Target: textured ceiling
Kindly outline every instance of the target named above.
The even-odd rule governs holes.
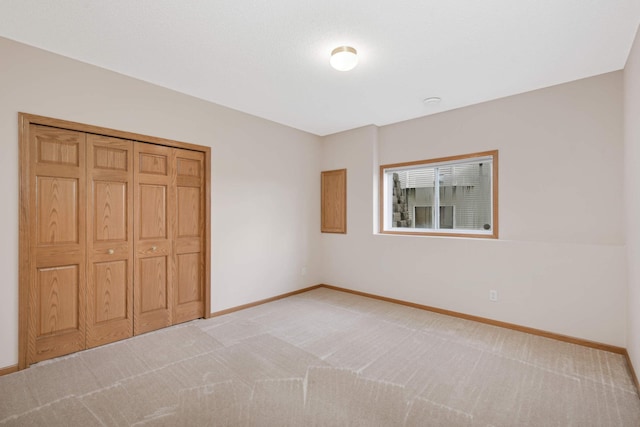
[[[640,0],[415,0],[389,1],[375,0],[69,0],[0,0],[0,35],[9,38],[322,136],[369,124],[383,125],[452,109],[623,68],[640,20]],[[351,72],[338,72],[329,67],[329,54],[334,47],[348,43],[359,51],[359,65]],[[424,104],[421,100],[434,95],[443,98],[440,104]]]

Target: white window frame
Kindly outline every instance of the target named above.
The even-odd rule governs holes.
[[[498,238],[498,150],[426,160],[384,165],[380,165],[380,234],[416,235],[439,236],[457,237]],[[454,210],[454,229],[439,229],[439,219],[440,203],[439,196],[440,181],[436,178],[434,185],[434,203],[431,210],[435,215],[433,222],[435,228],[431,229],[403,227],[392,227],[393,208],[390,191],[393,185],[393,172],[415,169],[447,167],[452,165],[484,163],[485,161],[491,165],[491,182],[490,186],[491,192],[491,219],[490,230],[480,230],[455,229],[455,206]],[[411,222],[415,227],[415,211]]]

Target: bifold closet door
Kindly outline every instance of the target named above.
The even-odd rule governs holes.
[[[204,253],[205,235],[205,158],[204,153],[186,150],[176,150],[176,194],[177,200],[175,213],[176,217],[176,226],[174,230],[174,239],[176,274],[173,309],[173,323],[179,323],[199,318],[204,316]]]
[[[103,136],[88,134],[87,139],[87,174],[88,182],[87,225],[87,347],[93,347],[131,337],[133,333],[133,146],[131,141]]]
[[[27,345],[27,364],[78,351],[85,348],[85,252],[86,248],[85,229],[86,178],[85,171],[85,133],[77,132],[37,125],[29,125],[29,223],[33,225],[29,235],[29,275]]]
[[[172,237],[174,232],[175,214],[175,176],[174,172],[175,152],[172,148],[152,144],[134,143],[134,246],[134,334],[139,334],[172,325],[173,278],[174,272],[172,256]]]

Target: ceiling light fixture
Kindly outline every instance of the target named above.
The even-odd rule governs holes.
[[[348,71],[354,68],[357,64],[358,60],[357,56],[357,52],[355,48],[348,46],[341,46],[336,48],[331,52],[331,56],[330,63],[333,68],[340,71]]]
[[[438,97],[429,97],[424,99],[423,98],[423,103],[426,104],[435,104],[440,102],[442,98]]]

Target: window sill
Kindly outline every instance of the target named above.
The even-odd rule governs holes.
[[[466,231],[462,232],[458,231],[449,231],[449,232],[441,230],[437,231],[408,231],[401,229],[380,230],[379,234],[411,236],[425,236],[440,237],[463,238],[473,238],[494,239],[498,239],[498,234],[494,231],[487,232],[483,231]]]

